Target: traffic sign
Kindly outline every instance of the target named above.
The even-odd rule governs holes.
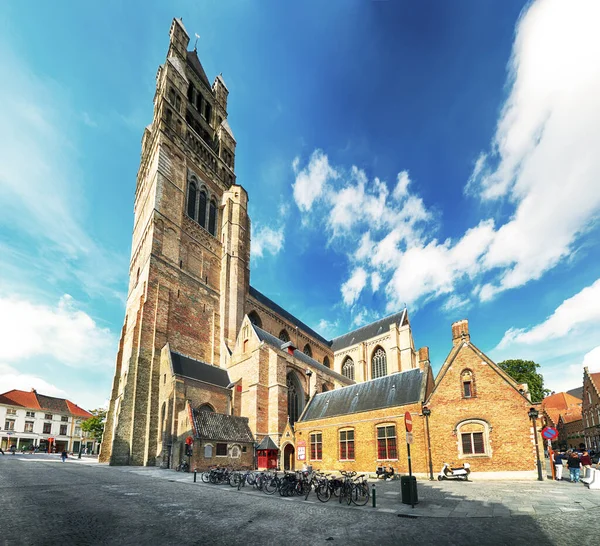
[[[413,436],[412,432],[406,432],[406,443],[410,445],[413,443]]]
[[[541,432],[542,435],[544,439],[550,440],[555,439],[558,435],[558,430],[552,427],[544,427]]]
[[[407,411],[405,414],[405,427],[407,432],[412,432],[412,418],[410,412]]]
[[[188,436],[185,441],[186,445],[191,446],[193,445],[193,437],[189,436]]]

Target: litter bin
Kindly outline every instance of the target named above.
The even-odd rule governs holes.
[[[402,503],[411,505],[418,504],[417,486],[417,482],[415,476],[401,476],[401,487]]]

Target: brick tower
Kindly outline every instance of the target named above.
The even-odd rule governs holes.
[[[247,212],[247,192],[235,182],[234,164],[236,142],[227,121],[228,90],[221,76],[217,76],[211,86],[195,50],[188,52],[189,37],[180,19],[173,19],[167,59],[157,72],[153,121],[144,131],[140,166],[136,186],[129,288],[100,460],[114,464],[155,465],[158,447],[158,396],[160,351],[168,341],[171,349],[210,364],[224,366],[242,321],[249,287],[250,224]]]

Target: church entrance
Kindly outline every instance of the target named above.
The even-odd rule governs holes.
[[[287,444],[284,449],[284,455],[283,453],[284,461],[284,470],[288,470],[291,471],[295,469],[294,465],[295,447],[291,444]]]

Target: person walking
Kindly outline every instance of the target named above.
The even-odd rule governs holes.
[[[61,454],[61,458],[63,463],[64,463],[68,456],[68,455],[66,451],[67,450],[63,450]]]
[[[554,453],[554,460],[556,480],[558,481],[562,481],[563,465],[563,453],[558,451]]]
[[[578,455],[576,451],[573,451],[570,455],[567,463],[570,473],[570,480],[573,484],[579,482],[581,466],[581,462]]]
[[[590,456],[587,450],[584,450],[580,459],[581,464],[584,471],[584,478],[588,476],[587,475],[592,466],[592,461]]]

